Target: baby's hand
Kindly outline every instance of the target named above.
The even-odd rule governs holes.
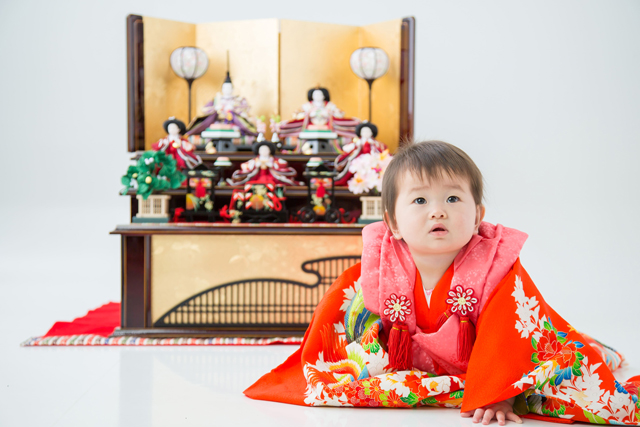
[[[473,417],[473,423],[478,423],[482,420],[482,425],[488,425],[493,418],[497,419],[499,425],[505,425],[505,420],[510,420],[522,425],[522,419],[513,412],[513,406],[514,397],[505,401],[500,402],[477,409],[475,411],[461,412],[462,417]]]

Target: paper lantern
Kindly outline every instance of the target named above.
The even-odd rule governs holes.
[[[184,78],[187,82],[189,90],[189,123],[191,120],[191,88],[193,81],[201,77],[207,70],[209,62],[206,54],[202,49],[195,47],[179,47],[172,52],[170,56],[170,63],[173,70],[179,77]]]
[[[371,121],[371,97],[372,85],[375,80],[385,75],[389,68],[389,58],[385,51],[379,48],[373,47],[364,47],[356,50],[351,54],[350,61],[350,65],[354,73],[359,77],[367,81],[369,88],[369,121]]]

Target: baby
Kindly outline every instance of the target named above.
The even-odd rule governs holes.
[[[478,231],[485,212],[483,204],[483,183],[482,174],[470,157],[463,150],[444,142],[433,141],[413,145],[399,154],[392,165],[386,170],[383,180],[383,195],[384,221],[396,240],[402,240],[406,243],[420,275],[425,293],[430,296],[433,290],[449,268],[460,251]],[[514,398],[468,412],[460,412],[463,417],[473,417],[473,422],[487,424],[495,417],[502,426],[507,419],[522,424],[521,418],[514,414],[512,406]]]
[[[384,220],[364,227],[362,261],[341,274],[319,303],[300,349],[244,392],[248,397],[304,405],[320,406],[401,407],[433,406],[461,408],[461,415],[486,425],[494,418],[503,426],[507,420],[522,423],[521,415],[530,418],[553,417],[572,421],[638,425],[640,418],[638,395],[640,376],[618,383],[612,373],[623,360],[620,354],[572,328],[545,301],[520,263],[519,253],[528,235],[517,230],[484,222],[483,177],[474,162],[461,149],[441,141],[428,141],[400,147],[383,176]]]

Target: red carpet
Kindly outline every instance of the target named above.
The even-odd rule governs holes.
[[[110,337],[116,327],[120,327],[120,303],[111,302],[89,312],[85,315],[70,322],[57,321],[44,336],[31,338],[20,345],[25,346],[117,346],[179,346],[242,345],[301,344],[302,337],[272,338],[217,337],[207,338],[150,338],[129,336],[121,337]]]
[[[81,335],[96,335],[104,337],[110,336],[116,328],[120,326],[121,315],[120,310],[120,303],[110,302],[94,310],[89,311],[86,315],[75,319],[70,322],[59,321],[55,323],[47,333],[42,337]]]

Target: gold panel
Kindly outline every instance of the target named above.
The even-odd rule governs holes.
[[[360,27],[361,31],[361,47],[369,46],[382,48],[389,55],[390,66],[387,74],[374,82],[372,88],[372,122],[378,126],[379,130],[378,139],[387,145],[391,153],[395,152],[399,144],[400,132],[400,93],[401,31],[402,19],[389,21]],[[359,78],[360,99],[362,100],[360,113],[362,118],[368,118],[368,84]]]
[[[282,118],[287,120],[307,101],[307,91],[318,84],[329,89],[332,101],[348,116],[361,118],[359,104],[362,100],[358,93],[358,78],[352,71],[349,64],[349,59],[352,52],[359,47],[359,27],[355,26],[286,20],[281,20],[280,60],[281,70],[280,104]]]
[[[315,283],[317,276],[301,271],[302,262],[318,258],[348,255],[360,256],[362,252],[362,236],[318,235],[218,235],[211,236],[185,235],[154,235],[152,239],[151,292],[151,306],[152,322],[156,322],[165,313],[179,303],[198,293],[221,284],[242,280],[260,278],[271,278],[291,280],[309,284]]]
[[[345,112],[346,116],[368,119],[368,86],[366,82],[355,75],[351,69],[349,61],[351,53],[360,47],[380,47],[389,55],[390,67],[386,75],[375,81],[373,85],[372,98],[373,109],[372,120],[379,128],[378,139],[387,144],[393,153],[397,147],[399,139],[400,89],[400,75],[401,19],[360,27],[319,23],[281,20],[281,77],[280,100],[282,117],[287,120],[303,103],[307,102],[307,91],[318,84],[327,88],[330,92],[332,101]]]
[[[169,56],[175,48],[188,45],[201,47],[207,54],[211,63],[205,75],[193,83],[192,116],[200,114],[203,106],[220,90],[226,74],[226,54],[228,49],[230,58],[230,69],[235,94],[245,97],[252,108],[251,116],[280,114],[285,121],[306,102],[307,91],[319,84],[329,89],[332,101],[349,117],[368,118],[368,85],[352,72],[349,63],[350,54],[359,47],[371,46],[384,48],[390,59],[390,70],[373,84],[373,111],[372,120],[380,130],[378,138],[394,152],[399,140],[401,19],[361,27],[344,25],[273,19],[195,24],[144,17],[144,51],[145,145],[146,149],[163,136],[162,122],[171,115],[188,122],[188,90],[186,82],[174,74],[169,63]]]
[[[152,144],[166,135],[161,125],[171,115],[187,123],[188,119],[188,89],[186,81],[175,74],[171,68],[169,59],[172,51],[180,46],[194,46],[196,41],[196,25],[192,24],[148,17],[144,17],[143,22],[144,54],[144,94],[145,116],[145,149],[150,150]],[[197,82],[193,85],[197,89]]]
[[[278,71],[279,62],[278,37],[278,19],[263,19],[258,20],[197,24],[196,29],[196,45],[207,53],[209,60],[209,67],[204,76],[194,82],[195,108],[192,115],[200,115],[202,107],[214,98],[215,94],[220,91],[227,72],[227,51],[229,51],[230,72],[235,94],[246,98],[251,107],[250,116],[257,117],[264,115],[267,119],[278,112]]]

